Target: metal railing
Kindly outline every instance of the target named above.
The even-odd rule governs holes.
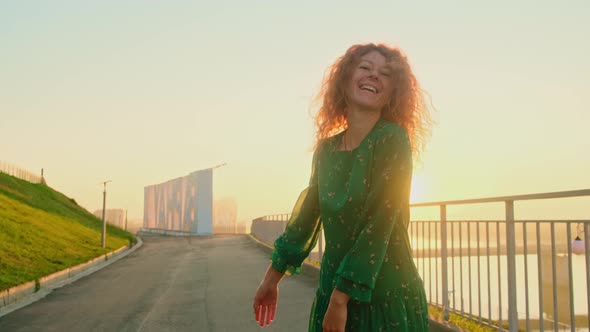
[[[544,331],[546,327],[558,332],[564,328],[576,332],[576,325],[587,329],[590,324],[587,310],[590,305],[590,269],[588,238],[590,220],[515,220],[514,202],[520,201],[590,196],[590,189],[582,190],[452,201],[412,204],[412,208],[427,207],[439,207],[440,217],[438,221],[413,221],[410,228],[418,269],[423,277],[431,304],[440,306],[448,317],[449,311],[475,320],[503,331],[506,321],[511,332],[520,329]],[[447,205],[465,205],[502,202],[505,207],[505,220],[448,220],[447,215]],[[431,237],[432,227],[441,234],[440,239]],[[576,315],[576,305],[587,307],[580,315]],[[581,292],[580,279],[585,279],[586,292]],[[576,241],[572,241],[572,233],[574,229],[578,232]],[[565,240],[556,239],[557,234],[564,236]],[[574,278],[578,286],[574,294]],[[576,296],[586,301],[575,301]],[[482,264],[485,270],[482,278]],[[578,237],[583,233],[584,240]]]
[[[516,220],[514,203],[518,201],[581,197],[590,197],[590,189],[571,191],[411,204],[410,208],[439,207],[439,220],[412,220],[409,230],[416,265],[422,277],[430,304],[441,308],[446,319],[453,313],[473,320],[498,330],[504,330],[507,324],[509,331],[542,331],[551,329],[555,331],[577,331],[581,328],[587,331],[590,324],[588,312],[590,305],[590,220]],[[451,205],[468,205],[490,203],[504,203],[505,220],[451,220],[447,218],[447,207]],[[290,214],[278,214],[257,218],[266,221],[288,221]],[[317,246],[320,262],[323,249],[322,236]],[[577,233],[576,240],[572,239],[573,230]]]

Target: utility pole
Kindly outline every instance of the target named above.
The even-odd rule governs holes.
[[[105,218],[106,206],[106,185],[107,183],[112,181],[113,180],[103,181],[104,188],[103,197],[103,203],[102,218],[103,224],[101,240],[101,245],[103,249],[105,248],[106,236],[106,222]]]
[[[127,231],[127,225],[128,221],[127,214],[127,209],[125,212],[125,231]]]

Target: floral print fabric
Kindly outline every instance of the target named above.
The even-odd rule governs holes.
[[[326,243],[321,265],[319,287],[310,313],[309,331],[322,331],[322,324],[332,291],[335,288],[350,295],[346,331],[428,331],[427,304],[422,283],[412,258],[410,243],[407,231],[409,220],[409,200],[412,170],[412,159],[410,142],[405,130],[399,125],[380,119],[356,149],[349,151],[337,150],[343,132],[321,142],[314,155],[309,186],[300,194],[284,233],[275,242],[275,249],[271,258],[273,268],[288,275],[301,273],[301,264],[316,244],[320,229],[324,229]]]

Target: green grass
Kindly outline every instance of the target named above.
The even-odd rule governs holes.
[[[492,332],[499,330],[482,324],[477,321],[458,315],[454,313],[449,313],[449,318],[448,322],[453,325],[472,332]],[[442,310],[438,307],[433,306],[429,305],[429,313],[435,318],[440,321],[443,321],[443,314]],[[495,326],[499,326],[498,321],[492,321],[491,324]],[[505,322],[503,326],[505,330],[509,330],[509,326]],[[482,320],[487,323],[490,322],[486,319]]]
[[[81,207],[73,200],[43,184],[34,184],[0,173],[0,291],[29,281],[33,281],[50,274],[84,262],[135,241],[133,235],[118,228],[108,225],[107,230],[106,249],[101,248],[102,221]]]

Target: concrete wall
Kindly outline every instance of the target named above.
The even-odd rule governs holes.
[[[287,224],[287,221],[272,221],[256,219],[252,221],[251,229],[251,233],[257,238],[269,244],[273,244],[276,239],[282,234]]]

